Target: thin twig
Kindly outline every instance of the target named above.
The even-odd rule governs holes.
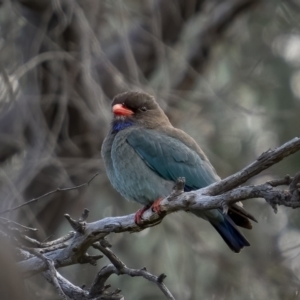
[[[49,247],[60,244],[69,240],[75,236],[75,232],[73,231],[72,231],[67,234],[55,240],[48,242],[44,242],[40,243],[40,244],[42,248]]]
[[[19,233],[19,236],[27,242],[37,248],[41,248],[40,253],[44,253],[67,247],[67,245],[65,242],[71,239],[75,234],[76,233],[72,231],[65,235],[55,240],[48,242],[40,242],[36,240],[21,233]]]
[[[120,270],[126,266],[109,248],[103,247],[99,242],[92,244],[93,248],[94,248],[102,252],[111,262],[118,270]]]
[[[105,266],[98,272],[90,289],[89,294],[90,297],[96,297],[102,293],[105,288],[105,284],[108,279],[111,275],[116,274],[116,270],[117,270],[114,265],[110,264],[106,266]]]
[[[27,202],[9,209],[0,212],[0,215],[13,211],[14,211],[20,208],[38,201],[43,198],[47,197],[57,192],[62,192],[69,191],[81,188],[81,187],[88,186],[91,182],[99,173],[96,173],[89,181],[80,185],[68,188],[58,188],[55,190],[51,191],[36,198],[34,198],[28,201]]]
[[[0,219],[5,225],[9,225],[11,224],[16,225],[16,226],[21,228],[24,231],[33,231],[35,232],[39,230],[36,228],[28,227],[11,220],[7,219],[3,217],[0,217]]]
[[[102,270],[100,271],[101,275],[97,277],[98,281],[99,282],[95,281],[91,289],[91,296],[97,288],[99,291],[98,283],[102,289],[102,287],[105,282],[103,279],[103,275],[107,279],[111,274],[124,275],[128,275],[132,277],[143,277],[148,280],[156,284],[160,289],[166,297],[168,299],[175,300],[174,296],[173,296],[169,290],[163,282],[167,275],[163,274],[156,276],[148,272],[145,267],[141,269],[132,269],[127,267],[110,249],[102,246],[101,243],[97,242],[92,246],[97,249],[103,253],[110,261],[113,265],[106,267],[105,272]]]

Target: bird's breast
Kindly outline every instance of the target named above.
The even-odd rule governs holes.
[[[112,172],[109,175],[111,182],[115,189],[119,191],[126,199],[138,202],[144,205],[151,204],[159,198],[168,196],[171,192],[175,182],[165,180],[147,166],[146,164],[131,146],[127,143],[126,139],[131,130],[127,130],[123,132],[119,132],[115,137],[111,149]]]

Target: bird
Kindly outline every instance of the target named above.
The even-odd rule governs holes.
[[[161,200],[171,194],[178,178],[185,177],[184,191],[190,191],[200,189],[220,180],[214,168],[200,147],[193,138],[183,131],[172,126],[168,118],[153,96],[140,91],[128,91],[114,97],[111,104],[113,116],[109,131],[103,142],[101,151],[107,175],[112,185],[125,199],[137,202],[144,206],[135,213],[135,224],[142,225],[142,217],[144,212],[151,207],[153,211],[160,212],[159,207]],[[209,222],[213,226],[233,252],[238,253],[246,246],[251,246],[248,241],[237,228],[238,226],[252,230],[251,220],[256,221],[254,217],[240,206],[235,204],[229,207],[228,213],[223,213],[222,209],[214,209],[202,211],[198,210],[189,210],[195,215]]]

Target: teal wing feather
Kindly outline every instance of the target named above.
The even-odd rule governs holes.
[[[127,138],[127,142],[131,145],[138,154],[152,170],[159,174],[163,179],[175,181],[180,177],[185,177],[186,183],[185,190],[195,190],[206,186],[218,180],[218,177],[209,162],[202,159],[195,151],[191,149],[179,140],[156,131],[145,129],[139,129],[133,131]]]

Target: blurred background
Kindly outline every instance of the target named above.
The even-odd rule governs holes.
[[[127,1],[89,0],[28,0],[16,1],[2,0],[0,14],[0,178],[1,211],[60,187],[69,187],[87,182],[96,172],[100,173],[87,188],[57,194],[6,216],[23,224],[38,227],[38,240],[57,238],[71,230],[63,215],[68,212],[73,218],[78,218],[85,207],[90,210],[89,221],[135,212],[141,206],[126,201],[109,185],[100,156],[101,144],[108,130],[111,118],[110,101],[118,93],[129,90],[143,90],[155,96],[175,126],[185,130],[199,143],[222,178],[234,173],[253,161],[264,151],[277,146],[300,134],[300,3],[296,0],[172,0]],[[252,245],[238,255],[231,252],[210,225],[186,213],[178,213],[168,216],[160,225],[137,234],[120,234],[108,236],[114,251],[130,268],[145,267],[154,274],[167,273],[166,284],[177,299],[187,300],[191,299],[299,299],[300,269],[300,224],[299,211],[281,207],[276,215],[262,199],[244,201],[245,206],[259,221],[251,231],[244,232]],[[113,287],[122,289],[125,299],[165,299],[158,288],[142,278],[112,276],[108,281]],[[89,286],[100,268],[109,262],[102,258],[96,266],[78,265],[58,270],[74,284]],[[251,185],[299,171],[300,154],[296,154],[252,179]],[[56,292],[39,274],[25,282],[31,299],[57,299]]]

